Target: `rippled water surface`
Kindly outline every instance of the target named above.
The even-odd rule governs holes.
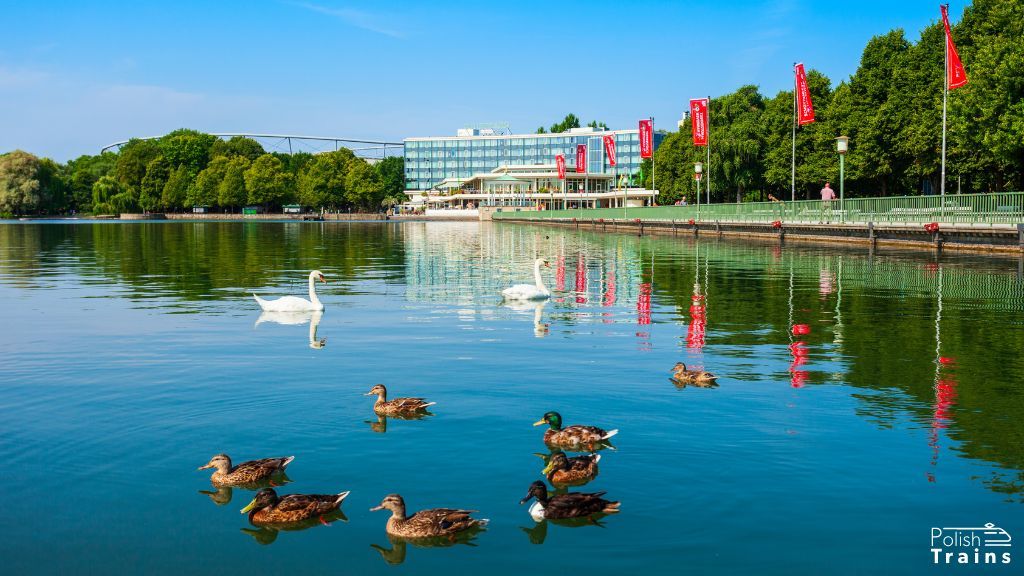
[[[445,223],[54,223],[0,225],[0,493],[4,497],[0,544],[4,573],[448,573],[531,574],[923,572],[932,568],[928,534],[931,526],[974,526],[993,521],[1024,542],[1024,291],[1017,259],[745,243],[707,238],[649,238],[507,224]],[[584,488],[622,502],[622,513],[582,527],[533,522],[518,501],[541,475],[542,429],[530,426],[548,410],[560,410],[566,421],[619,429],[614,451],[604,450],[598,478]],[[220,451],[238,460],[295,454],[283,492],[351,492],[341,520],[299,531],[255,530],[238,511],[253,497],[247,489],[215,492],[199,466]],[[367,511],[392,491],[403,494],[410,508],[471,507],[492,523],[470,543],[430,548],[389,541],[383,532],[388,513]],[[250,295],[302,295],[311,268],[325,272],[323,317],[262,318]],[[378,420],[364,392],[380,381],[395,395],[425,396],[438,403],[422,420]],[[500,289],[529,280],[534,257],[547,258],[552,301],[540,307],[501,305]],[[718,389],[678,388],[668,377],[678,360],[720,374]],[[808,324],[810,334],[793,337],[792,324]]]

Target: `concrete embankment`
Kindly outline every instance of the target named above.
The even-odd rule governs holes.
[[[613,232],[640,235],[699,236],[731,236],[763,239],[774,242],[798,242],[863,244],[869,246],[884,246],[988,252],[1024,253],[1024,224],[1014,225],[999,224],[995,225],[940,224],[937,230],[926,229],[924,224],[833,223],[829,224],[789,223],[765,223],[709,221],[691,223],[684,221],[595,219],[591,220],[514,218],[505,217],[494,221],[501,222],[567,227],[588,231]]]

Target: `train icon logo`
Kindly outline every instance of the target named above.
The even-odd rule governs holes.
[[[987,523],[982,527],[931,527],[931,550],[934,564],[1009,564],[1012,560],[1011,551],[1012,537],[1006,530],[991,523]]]

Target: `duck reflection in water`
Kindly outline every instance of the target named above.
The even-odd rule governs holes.
[[[534,316],[533,320],[534,326],[534,336],[538,338],[545,338],[550,332],[550,324],[543,322],[543,313],[548,300],[534,301],[510,300],[504,300],[501,305],[518,312],[533,312]]]
[[[215,490],[199,490],[198,492],[209,497],[216,505],[221,506],[228,504],[232,501],[233,495],[233,490],[236,488],[251,491],[257,491],[263,488],[270,488],[282,486],[293,481],[283,472],[279,472],[272,477],[255,482],[241,484],[230,486],[217,486]]]
[[[541,472],[555,488],[557,492],[569,486],[582,486],[595,479],[598,474],[598,466],[601,456],[595,453],[570,457],[560,450],[552,450],[550,454],[537,453],[535,454],[543,460],[545,465]]]
[[[326,347],[327,338],[317,338],[317,333],[318,327],[323,315],[322,311],[279,312],[269,311],[265,311],[260,314],[255,324],[257,327],[262,323],[268,322],[283,325],[296,325],[309,324],[308,341],[309,347],[313,349],[321,349]]]
[[[341,510],[337,510],[321,517],[313,518],[286,524],[272,524],[260,526],[256,528],[242,528],[241,531],[251,537],[261,545],[268,545],[275,542],[280,532],[284,531],[293,532],[305,530],[314,527],[324,525],[329,525],[336,521],[349,522],[347,517]]]
[[[433,413],[426,411],[406,414],[394,414],[388,415],[378,414],[375,421],[371,420],[364,421],[370,428],[373,432],[380,433],[387,433],[388,419],[403,420],[421,420],[434,415]]]
[[[387,548],[377,544],[371,544],[371,548],[377,551],[388,565],[399,565],[405,562],[408,544],[420,548],[438,548],[449,547],[461,544],[476,547],[474,540],[483,529],[479,527],[463,531],[451,536],[408,539],[388,534],[386,536],[391,547]]]
[[[547,519],[542,520],[529,527],[521,526],[520,528],[528,537],[531,544],[540,545],[544,544],[548,533],[549,524],[555,525],[566,528],[578,528],[589,526],[603,528],[607,525],[600,520],[607,515],[600,514],[585,518],[561,519],[557,520]]]

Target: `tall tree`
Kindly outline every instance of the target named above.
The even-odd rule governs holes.
[[[214,136],[193,130],[185,129],[178,129],[164,136],[159,139],[159,146],[165,159],[171,167],[176,169],[180,166],[185,166],[188,173],[196,174],[206,167],[210,157],[210,152],[214,144],[218,139]]]
[[[140,197],[142,180],[145,176],[148,164],[161,153],[159,144],[153,140],[133,139],[121,147],[117,157],[116,175],[122,191],[127,191],[136,198]]]
[[[165,208],[173,210],[179,209],[184,206],[188,190],[192,180],[192,176],[187,165],[182,164],[172,170],[163,190],[162,199],[162,203]]]
[[[20,214],[34,210],[42,204],[44,200],[38,175],[40,167],[40,160],[34,155],[20,150],[0,156],[0,212]]]
[[[210,159],[220,156],[231,158],[240,156],[247,158],[250,162],[262,155],[266,153],[263,147],[255,140],[247,137],[239,136],[235,136],[227,140],[217,139],[210,148]]]
[[[551,126],[549,131],[554,134],[568,131],[570,129],[575,128],[579,128],[581,124],[579,119],[574,113],[568,113],[562,121],[556,123]]]
[[[151,161],[147,167],[145,176],[142,181],[139,202],[141,208],[147,212],[158,210],[161,206],[163,195],[163,191],[170,176],[170,167],[161,155]]]
[[[230,159],[223,156],[213,157],[205,169],[198,174],[195,180],[189,187],[186,199],[186,205],[211,207],[218,204],[219,191],[220,185],[224,178]]]
[[[257,204],[267,207],[280,205],[287,202],[293,187],[293,179],[291,174],[285,171],[283,164],[278,158],[270,154],[265,154],[252,163],[251,167],[244,174],[245,182],[248,193],[248,200],[250,204]]]
[[[298,178],[297,185],[299,202],[306,206],[317,208],[325,207],[336,208],[344,205],[346,201],[345,194],[345,181],[349,163],[356,160],[352,152],[346,149],[317,155],[304,166]]]
[[[103,176],[94,183],[92,191],[93,199],[93,212],[100,214],[112,214],[117,212],[111,202],[114,197],[121,193],[120,186],[117,179],[111,176]]]
[[[218,205],[224,208],[232,209],[240,207],[246,204],[248,197],[244,175],[251,164],[245,157],[234,157],[226,164],[224,176],[218,188]]]

